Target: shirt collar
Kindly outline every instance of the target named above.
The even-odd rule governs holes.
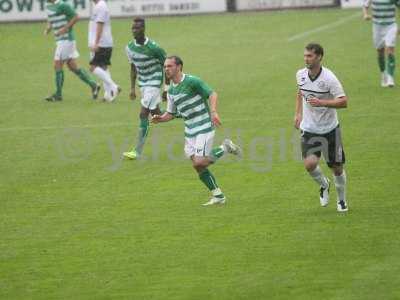
[[[178,85],[184,81],[186,74],[185,75],[183,72],[182,77],[180,82],[176,84],[173,82],[172,81],[172,86],[176,87]]]
[[[136,39],[134,39],[135,46],[140,46],[138,47],[142,46],[147,45],[147,44],[149,41],[148,37],[145,37],[145,41],[143,45],[138,44],[136,41]]]

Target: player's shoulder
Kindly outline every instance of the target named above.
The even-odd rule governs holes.
[[[322,74],[325,79],[336,80],[338,80],[337,77],[333,71],[328,68],[324,67],[322,67],[323,73],[324,74]]]
[[[152,49],[159,48],[160,48],[159,44],[154,40],[149,38],[148,37],[148,41],[147,46],[150,48],[154,48]]]
[[[130,41],[129,41],[125,48],[126,48],[127,51],[130,51],[134,49],[135,45],[134,41],[132,40]]]
[[[296,73],[296,77],[303,76],[301,75],[307,74],[308,70],[307,68],[303,68],[299,69]]]
[[[201,78],[197,76],[189,74],[185,74],[185,81],[189,83],[197,83],[202,82]]]
[[[307,76],[308,72],[308,69],[306,68],[301,68],[303,69],[299,69],[296,73],[296,79],[299,84],[301,83],[299,82],[304,82],[308,75]]]

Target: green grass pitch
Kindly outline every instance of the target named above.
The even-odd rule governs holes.
[[[361,11],[330,9],[149,19],[146,32],[171,54],[178,54],[184,59],[184,71],[204,78],[219,94],[219,111],[224,126],[217,131],[216,143],[229,136],[243,144],[244,156],[242,160],[226,158],[211,168],[228,199],[224,207],[200,207],[209,194],[183,156],[183,125],[181,120],[152,127],[145,151],[146,159],[140,162],[122,161],[120,156],[135,140],[138,123],[139,101],[129,101],[129,67],[123,48],[131,38],[129,19],[113,20],[114,48],[112,74],[124,90],[117,102],[112,104],[92,101],[87,87],[66,70],[63,103],[47,103],[41,99],[53,91],[53,39],[42,35],[45,23],[1,25],[0,81],[1,87],[0,110],[0,299],[342,299],[400,299],[399,218],[400,80],[394,89],[379,88],[379,74],[371,38],[371,25],[361,20]],[[303,66],[303,46],[310,41],[319,41],[327,52],[323,63],[337,74],[349,97],[349,107],[340,112],[347,162],[349,213],[340,215],[335,210],[335,190],[331,190],[332,203],[326,208],[319,207],[318,188],[306,174],[297,153],[298,135],[292,126],[296,88],[295,72]],[[81,20],[75,28],[82,67],[88,68],[87,21]],[[292,41],[289,38],[347,18],[342,24],[309,34]]]

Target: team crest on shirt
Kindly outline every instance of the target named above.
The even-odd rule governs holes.
[[[317,84],[320,89],[326,89],[327,88],[327,84],[323,81],[319,81],[318,84]]]

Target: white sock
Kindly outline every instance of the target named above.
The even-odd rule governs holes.
[[[322,172],[322,171],[318,165],[313,171],[309,172],[310,176],[314,179],[314,181],[318,183],[321,187],[326,188],[328,187],[328,183],[327,179]]]
[[[107,85],[108,90],[109,89],[116,89],[117,87],[117,86],[114,81],[113,81],[109,72],[99,67],[97,67],[93,70],[93,74],[94,74],[103,82],[105,90]]]
[[[107,82],[103,81],[103,87],[106,94],[109,95],[111,94],[112,86],[110,86]],[[108,69],[106,70],[105,70],[110,76],[111,79],[111,75]]]
[[[214,196],[218,196],[222,194],[222,192],[220,188],[215,188],[217,189],[212,190],[212,195]]]
[[[344,169],[342,174],[338,176],[334,176],[335,184],[338,198],[338,202],[341,201],[346,201],[346,175]]]

